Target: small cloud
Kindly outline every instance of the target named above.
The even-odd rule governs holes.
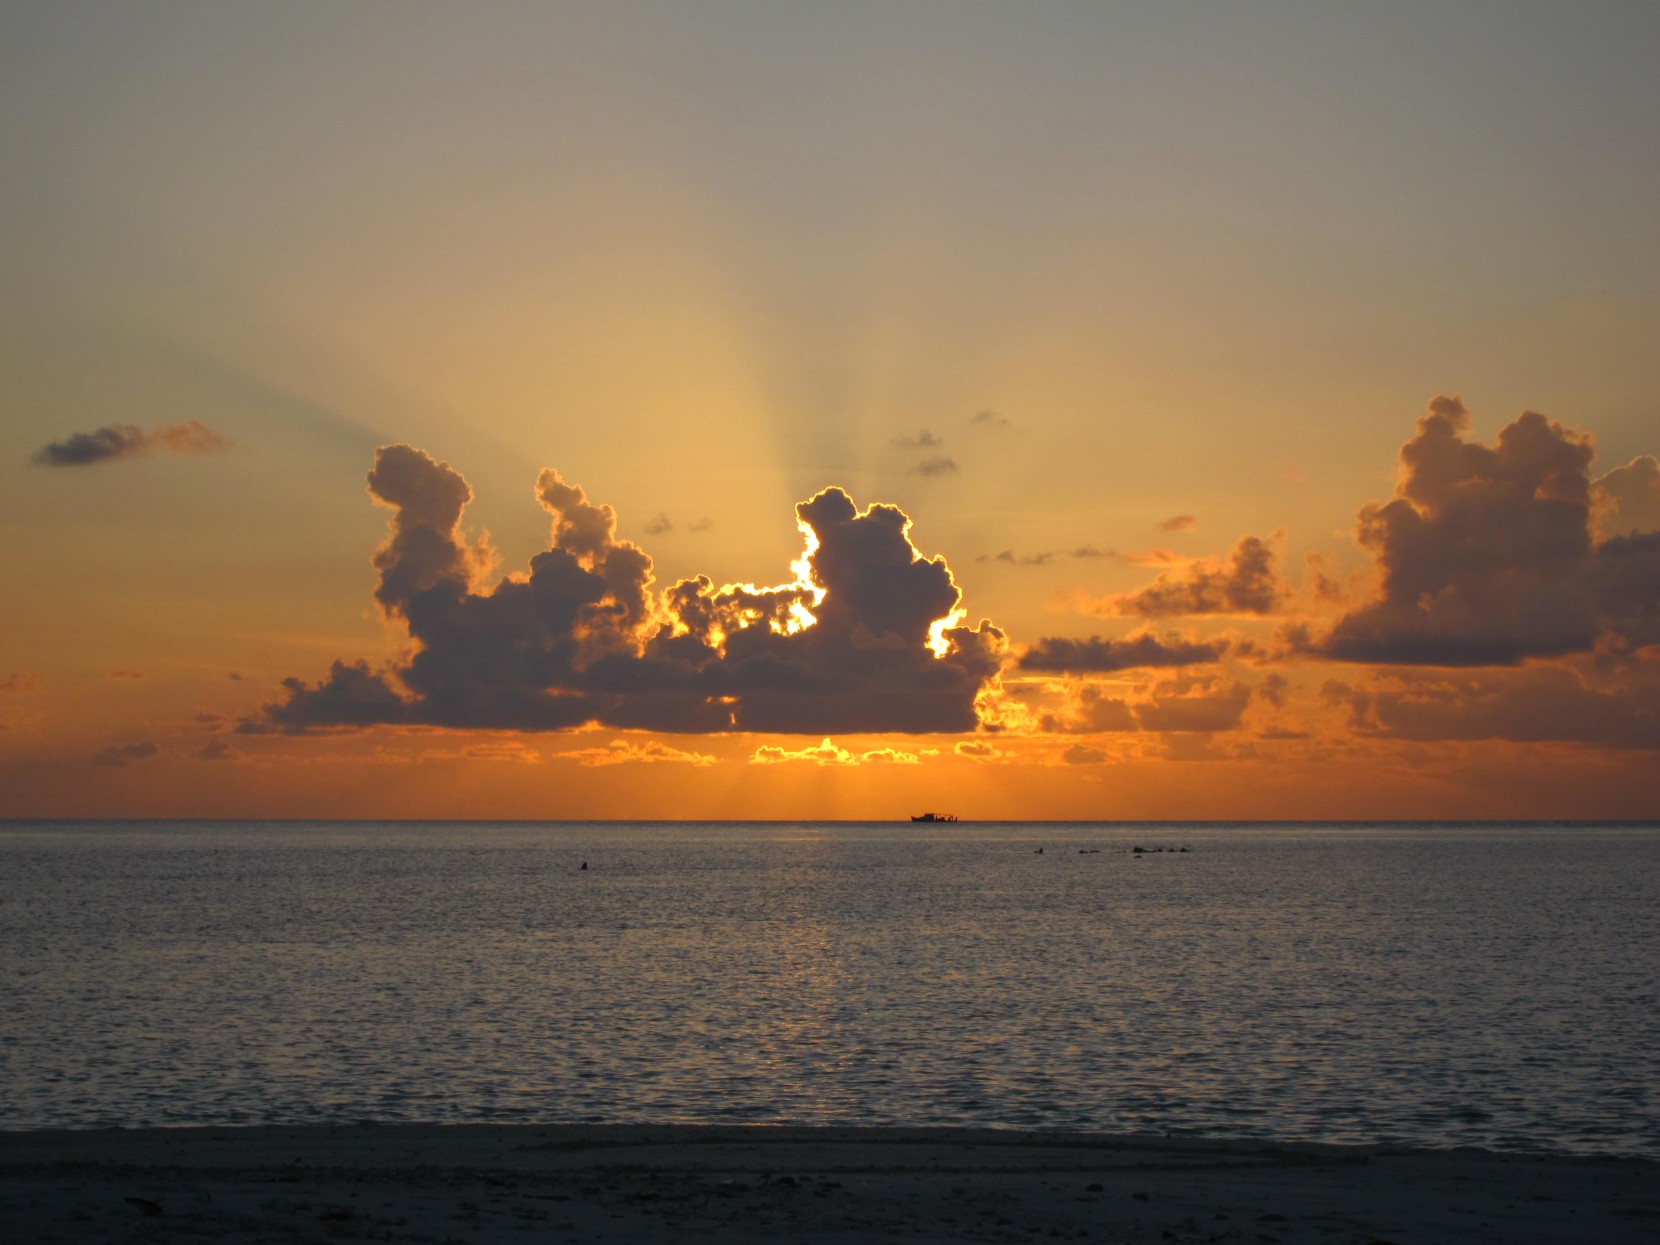
[[[538,750],[514,741],[478,744],[467,747],[462,754],[465,760],[538,764],[544,760]]]
[[[35,453],[32,460],[35,464],[50,467],[74,467],[132,458],[158,451],[180,454],[195,454],[219,451],[229,447],[230,441],[198,421],[191,421],[181,424],[159,426],[150,432],[131,424],[105,426],[88,433],[78,432],[61,441],[50,443]]]
[[[1001,563],[1025,567],[1049,565],[1059,557],[1067,557],[1078,560],[1109,559],[1117,556],[1114,551],[1087,545],[1082,545],[1066,551],[1044,551],[1022,554],[1006,549],[995,554],[980,554],[975,560],[981,563]]]
[[[1192,557],[1161,547],[1155,547],[1143,553],[1125,555],[1124,560],[1131,565],[1146,566],[1184,566],[1196,560]]]
[[[109,679],[128,681],[142,681],[148,677],[146,672],[129,668],[119,668],[108,671]]]
[[[29,672],[17,672],[0,681],[0,693],[29,694],[39,691],[40,682],[37,676]]]
[[[1158,529],[1166,532],[1179,533],[1192,531],[1196,525],[1196,517],[1190,514],[1179,514],[1165,520],[1157,525]]]
[[[1107,753],[1097,748],[1082,744],[1075,744],[1065,749],[1061,754],[1061,760],[1067,765],[1086,765],[1101,764],[1107,760]]]
[[[638,744],[619,739],[604,748],[595,747],[556,754],[561,759],[571,759],[584,766],[605,766],[635,763],[678,763],[702,767],[716,764],[717,757],[674,748],[656,741],[648,741]]]
[[[914,765],[920,763],[922,755],[936,755],[935,750],[925,750],[921,754],[890,748],[879,748],[863,752],[858,759],[860,764],[891,764]]]
[[[981,741],[959,741],[954,748],[956,755],[977,760],[990,760],[1003,756],[1001,750],[989,743]]]
[[[104,749],[93,757],[94,764],[105,767],[123,767],[131,763],[145,760],[155,757],[159,752],[158,746],[150,740],[141,740],[129,744],[114,746]]]
[[[238,672],[233,671],[228,673],[229,680],[234,681],[241,681],[242,675]]]
[[[693,533],[706,533],[713,530],[715,525],[712,519],[705,517],[696,521],[689,525],[688,530]]]
[[[1120,594],[1084,605],[1085,612],[1109,616],[1232,615],[1273,613],[1281,606],[1289,590],[1276,569],[1274,549],[1268,541],[1248,535],[1242,538],[1226,562],[1215,558],[1195,560],[1183,559],[1164,550],[1153,550],[1146,558],[1168,559],[1171,569],[1162,572],[1152,584],[1136,592]]]
[[[1141,668],[1177,667],[1217,662],[1227,653],[1228,645],[1225,640],[1201,642],[1170,633],[1162,640],[1149,630],[1118,639],[1091,636],[1087,639],[1048,637],[1037,639],[1019,660],[1021,669],[1052,673],[1104,673]]]
[[[943,438],[926,429],[914,436],[908,435],[897,435],[891,439],[890,444],[897,448],[909,450],[936,448],[944,444]]]
[[[788,750],[775,745],[763,745],[757,748],[751,759],[752,764],[775,764],[793,762],[807,762],[822,765],[849,766],[858,764],[858,759],[850,752],[835,745],[831,739],[825,737],[819,745],[797,750]]]
[[[1017,554],[1008,548],[996,554],[980,554],[976,560],[982,563],[996,562],[1019,566],[1042,566],[1051,563],[1055,556],[1053,552],[1045,551],[1028,554]]]
[[[939,455],[922,460],[912,468],[910,474],[918,475],[926,477],[935,477],[955,473],[959,470],[958,465],[955,460],[947,456]]]
[[[978,410],[968,421],[968,427],[1002,428],[1008,427],[1010,423],[1008,419],[990,408]]]
[[[244,754],[229,745],[223,738],[214,737],[192,754],[194,759],[213,762],[222,761],[237,761],[243,759]]]
[[[671,532],[674,526],[670,518],[664,512],[659,512],[657,516],[647,523],[644,528],[645,533],[649,535],[661,535]]]

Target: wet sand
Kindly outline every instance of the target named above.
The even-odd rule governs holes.
[[[1542,1158],[1495,1154],[970,1130],[743,1127],[369,1125],[329,1128],[165,1129],[0,1133],[0,1240],[23,1242],[382,1241],[407,1242],[838,1242],[984,1241],[1241,1242],[1247,1245],[1416,1245],[1420,1242],[1650,1242],[1660,1239],[1660,1163],[1634,1159]]]

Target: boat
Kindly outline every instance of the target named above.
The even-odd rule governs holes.
[[[955,813],[942,813],[926,812],[919,815],[912,815],[910,820],[915,823],[950,823],[958,820]]]

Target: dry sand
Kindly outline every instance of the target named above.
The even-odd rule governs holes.
[[[489,1126],[485,1125],[0,1132],[0,1240],[7,1242],[395,1241],[406,1242],[857,1242],[982,1241],[1242,1242],[1248,1245],[1455,1242],[1654,1242],[1660,1239],[1660,1164],[1641,1160],[1538,1158],[1491,1154],[959,1130],[744,1127]]]

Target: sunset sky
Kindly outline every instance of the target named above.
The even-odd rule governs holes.
[[[895,818],[933,808],[974,819],[1660,817],[1660,6],[1649,3],[362,4],[0,3],[0,569],[0,816]]]

